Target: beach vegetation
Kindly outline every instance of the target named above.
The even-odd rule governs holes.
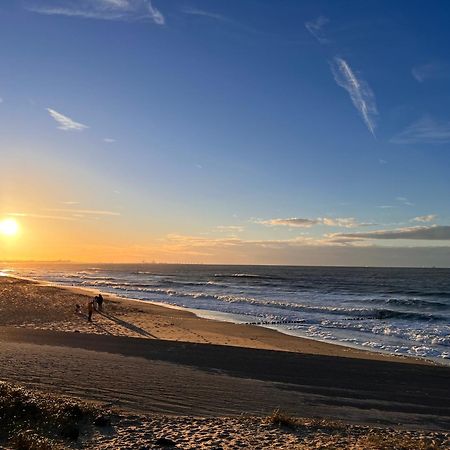
[[[1,381],[0,386],[0,442],[5,442],[14,449],[29,450],[43,450],[64,448],[64,443],[76,442],[82,430],[92,423],[98,412],[94,406],[76,400],[53,396],[49,394],[39,393]]]
[[[302,427],[308,428],[312,430],[321,430],[323,431],[328,430],[330,431],[344,428],[344,424],[338,421],[334,421],[325,419],[296,417],[278,408],[277,408],[267,417],[266,422],[277,426],[295,429]]]
[[[277,408],[267,417],[267,422],[279,427],[296,428],[300,425],[299,419]]]
[[[306,418],[296,417],[279,409],[275,409],[265,420],[265,423],[286,429],[300,437],[305,443],[320,442],[328,448],[340,448],[374,450],[439,450],[443,448],[449,448],[449,443],[448,435],[440,434],[430,434],[390,428],[384,428],[362,425],[351,424],[340,421],[321,418]]]

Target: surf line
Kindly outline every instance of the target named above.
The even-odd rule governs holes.
[[[286,324],[291,324],[302,323],[305,321],[303,320],[292,320],[290,321],[269,321],[249,322],[245,322],[244,325],[267,325]]]
[[[268,321],[250,322],[246,322],[242,324],[247,325],[275,325],[294,324],[298,324],[303,323],[306,321],[299,319],[301,320],[294,320],[286,321],[288,320],[282,321],[284,320],[278,321]],[[352,321],[365,320],[385,320],[385,319],[374,316],[364,317],[360,316],[362,317],[346,318],[344,320]]]

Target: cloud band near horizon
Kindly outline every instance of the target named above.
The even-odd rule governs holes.
[[[361,223],[352,217],[337,218],[323,217],[313,219],[305,218],[278,218],[258,221],[258,223],[268,226],[283,226],[303,228],[309,228],[315,225],[321,225],[333,227],[354,228],[362,226],[372,226],[377,224],[369,223]]]
[[[450,240],[450,226],[446,225],[433,225],[429,226],[424,226],[408,227],[391,230],[380,230],[369,232],[343,233],[337,233],[330,236],[330,237],[335,238],[366,239],[404,240]]]

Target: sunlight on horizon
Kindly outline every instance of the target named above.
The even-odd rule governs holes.
[[[6,218],[0,221],[0,234],[7,237],[11,237],[15,236],[19,233],[20,227],[18,223],[15,219],[10,218]]]

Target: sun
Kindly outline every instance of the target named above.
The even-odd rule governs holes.
[[[18,233],[19,229],[19,225],[17,221],[11,218],[7,218],[0,221],[0,234],[4,235],[5,236],[14,236]]]

